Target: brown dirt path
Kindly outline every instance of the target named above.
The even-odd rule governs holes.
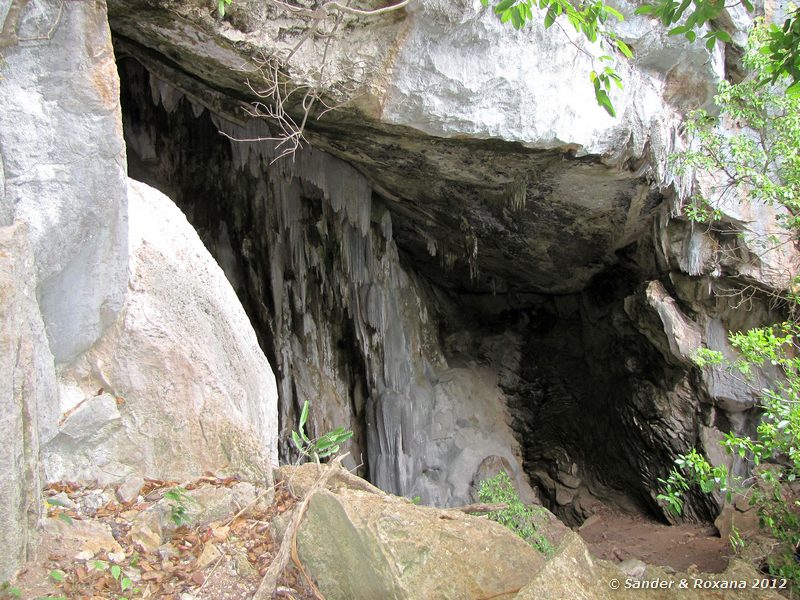
[[[721,539],[713,526],[693,524],[669,526],[641,515],[630,515],[606,509],[590,517],[578,531],[595,557],[615,562],[619,562],[629,559],[638,559],[649,564],[671,567],[677,571],[685,571],[693,564],[702,572],[722,572],[726,567],[732,551],[727,540]]]

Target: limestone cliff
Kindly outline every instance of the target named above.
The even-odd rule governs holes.
[[[687,109],[710,105],[714,89],[735,61],[736,45],[706,50],[666,36],[659,25],[632,15],[634,6],[622,3],[621,35],[635,50],[637,59],[621,68],[626,88],[615,97],[620,116],[614,120],[596,106],[585,78],[592,61],[560,35],[548,35],[538,23],[515,33],[474,3],[411,2],[404,10],[367,19],[343,16],[341,35],[305,36],[307,21],[260,2],[234,1],[223,20],[205,3],[113,0],[110,15],[123,80],[123,114],[133,173],[175,196],[234,284],[277,370],[281,391],[280,426],[286,437],[305,398],[313,401],[317,433],[345,422],[358,432],[352,446],[370,480],[387,490],[441,504],[465,501],[486,465],[507,465],[523,488],[526,477],[562,518],[580,522],[600,500],[664,515],[654,496],[675,454],[696,445],[714,453],[722,431],[753,428],[755,396],[721,371],[698,372],[689,357],[702,343],[729,353],[725,332],[775,319],[768,296],[785,286],[798,264],[794,248],[762,253],[758,241],[776,226],[774,210],[740,203],[726,206],[721,227],[703,231],[679,215],[683,199],[703,182],[673,174],[667,155],[683,146],[679,125]],[[312,146],[280,160],[281,122],[253,117],[252,101],[270,105],[263,92],[274,77],[300,98],[312,88],[323,102],[350,101],[322,115],[312,109],[303,133]],[[688,513],[708,519],[716,510],[706,499],[694,498]],[[290,99],[281,105],[298,123],[303,115]],[[743,15],[730,13],[730,29],[747,25]],[[751,311],[736,303],[745,289]],[[322,64],[328,76],[314,79]]]

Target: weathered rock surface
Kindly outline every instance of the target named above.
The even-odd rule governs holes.
[[[466,598],[509,597],[527,582],[532,572],[542,567],[544,560],[538,552],[497,523],[457,512],[415,506],[404,499],[389,496],[378,491],[341,487],[335,492],[321,490],[313,495],[298,532],[297,541],[299,556],[326,598],[348,600],[382,598]],[[313,474],[317,467],[309,464],[300,468]]]
[[[257,490],[251,483],[241,482],[229,487],[203,486],[187,491],[180,490],[178,499],[163,497],[154,504],[136,515],[131,524],[131,539],[146,551],[152,552],[168,541],[179,525],[173,515],[180,514],[181,525],[185,524],[191,527],[207,526],[212,523],[223,523],[231,520],[239,511],[251,506],[258,497],[269,503],[274,495],[263,490]],[[178,508],[181,513],[175,513]]]
[[[139,182],[129,182],[130,284],[119,318],[90,350],[61,372],[62,404],[67,413],[60,423],[58,435],[44,448],[47,479],[97,479],[122,480],[134,474],[177,479],[209,470],[241,472],[270,481],[272,461],[276,461],[276,388],[271,370],[259,347],[248,321],[220,268],[215,264],[183,216],[169,199]]]
[[[105,1],[69,3],[48,0],[24,5],[16,31],[17,37],[26,41],[4,47],[0,91],[0,143],[5,183],[0,189],[0,221],[22,220],[28,223],[37,279],[37,294],[52,353],[57,363],[66,363],[91,346],[114,320],[121,306],[127,281],[126,179],[125,149],[120,122],[119,84],[107,21]],[[0,2],[0,19],[4,21],[10,2]]]
[[[81,556],[92,558],[102,551],[119,555],[122,551],[122,548],[112,535],[111,528],[107,525],[89,520],[73,520],[69,522],[56,518],[46,518],[42,524],[43,531],[63,543],[78,546],[81,552],[87,553]]]
[[[120,113],[119,84],[104,3],[0,2],[0,6],[2,60],[0,66],[0,196],[2,316],[0,419],[3,424],[0,474],[7,483],[0,493],[0,541],[7,550],[0,564],[0,580],[8,578],[32,548],[31,528],[40,514],[38,490],[43,472],[46,477],[93,478],[105,483],[137,475],[155,476],[234,470],[271,480],[270,466],[276,459],[275,380],[247,320],[223,276],[196,238],[183,239],[181,232],[196,235],[168,204],[142,198],[144,188],[131,185],[138,211],[133,220],[131,246],[136,255],[129,258],[128,187]]]
[[[35,295],[36,277],[33,255],[24,223],[0,228],[0,474],[4,481],[0,489],[0,547],[4,548],[0,561],[0,580],[8,580],[33,550],[36,526],[42,510],[40,494],[39,446],[54,425],[53,407],[57,391],[55,373]]]
[[[525,498],[534,497],[522,470],[519,447],[510,429],[496,370],[460,361],[451,364],[444,358],[433,316],[435,306],[428,290],[405,268],[394,240],[392,216],[364,177],[338,159],[316,150],[302,150],[292,163],[271,163],[275,155],[274,142],[230,143],[214,133],[221,126],[235,138],[251,138],[267,133],[254,122],[252,131],[202,115],[196,124],[192,106],[174,96],[177,109],[171,114],[178,137],[154,137],[131,121],[128,131],[133,155],[148,161],[132,168],[155,183],[180,180],[172,189],[246,301],[264,343],[270,345],[281,383],[284,453],[290,452],[288,431],[297,427],[297,407],[306,399],[312,400],[310,430],[316,436],[348,422],[357,433],[346,449],[351,451],[353,464],[366,463],[372,481],[384,490],[411,497],[420,495],[425,503],[462,504],[472,500],[480,465],[490,456],[504,459]],[[240,183],[235,192],[223,193],[231,174],[222,170],[231,154],[243,171],[236,175]],[[188,142],[193,124],[199,125],[216,145],[205,146]],[[221,170],[216,184],[209,181],[205,167],[189,175],[189,154],[200,152],[191,163]],[[131,113],[154,111],[149,99],[130,98]],[[159,162],[157,147],[169,147],[175,163]],[[132,64],[131,77],[148,77]],[[185,194],[188,188],[196,192],[195,203]],[[220,204],[205,204],[217,196]]]
[[[297,545],[300,559],[326,597],[347,599],[396,598],[514,598],[518,600],[560,600],[567,598],[602,600],[617,598],[668,599],[679,595],[694,599],[780,599],[776,591],[755,589],[752,582],[762,577],[752,566],[735,559],[724,573],[674,573],[633,560],[619,565],[592,558],[579,535],[571,531],[561,532],[553,556],[542,556],[508,530],[488,520],[450,511],[414,506],[403,499],[391,497],[345,473],[333,476],[327,486],[313,495],[298,530]],[[306,495],[326,468],[308,464],[298,468],[281,468],[282,480],[297,482],[297,492]],[[650,590],[654,582],[662,587]]]

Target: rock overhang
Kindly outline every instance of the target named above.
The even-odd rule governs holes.
[[[366,176],[392,213],[399,247],[415,262],[432,273],[446,270],[454,288],[490,291],[510,285],[522,292],[569,293],[581,290],[596,275],[617,261],[616,252],[639,239],[671,179],[664,161],[674,142],[678,114],[662,95],[672,66],[653,58],[657,28],[638,16],[625,24],[626,39],[642,36],[643,62],[621,67],[628,86],[617,97],[620,118],[611,120],[595,103],[586,77],[591,66],[567,42],[535,25],[522,37],[469,4],[452,9],[428,0],[368,22],[353,21],[332,52],[331,66],[344,74],[330,85],[334,95],[345,87],[359,90],[350,103],[308,123],[305,135],[313,145],[345,160]],[[289,53],[303,36],[296,23],[245,0],[231,4],[226,20],[218,20],[205,3],[140,2],[111,0],[108,13],[119,46],[195,101],[240,124],[247,117],[241,108],[256,100],[264,57]],[[301,84],[320,54],[320,41],[314,39],[296,51],[286,71]],[[712,87],[718,79],[719,56],[696,69]],[[682,63],[696,63],[691,49],[681,48]],[[502,63],[501,56],[526,57]]]

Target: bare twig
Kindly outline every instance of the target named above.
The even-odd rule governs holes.
[[[30,0],[12,0],[6,15],[0,34],[0,47],[4,47],[13,45],[17,43],[19,39],[17,33],[22,11]]]
[[[260,500],[270,492],[276,490],[279,483],[269,487],[259,494],[250,502],[226,522],[225,527],[230,526],[233,521],[247,511],[252,507]]]
[[[247,81],[248,88],[261,100],[252,103],[252,109],[246,111],[251,117],[266,118],[277,126],[275,133],[269,137],[253,139],[238,139],[221,132],[234,141],[276,141],[276,154],[271,163],[288,156],[292,156],[308,141],[305,136],[306,126],[314,113],[317,119],[351,101],[358,86],[336,85],[332,83],[342,72],[330,73],[329,64],[332,44],[347,14],[356,18],[377,16],[400,10],[408,5],[412,0],[404,0],[388,6],[370,10],[351,7],[349,1],[329,0],[316,9],[310,9],[280,0],[269,0],[272,4],[297,16],[311,20],[301,37],[284,58],[270,57],[257,62],[257,68],[265,82],[263,89],[256,89]],[[311,83],[295,85],[282,70],[302,47],[314,37],[326,39],[317,68],[307,73],[311,78]],[[329,102],[324,99],[325,93],[333,93],[344,99],[336,102]],[[293,105],[299,114],[289,115],[288,108]],[[356,70],[359,66],[350,66],[347,70]]]

